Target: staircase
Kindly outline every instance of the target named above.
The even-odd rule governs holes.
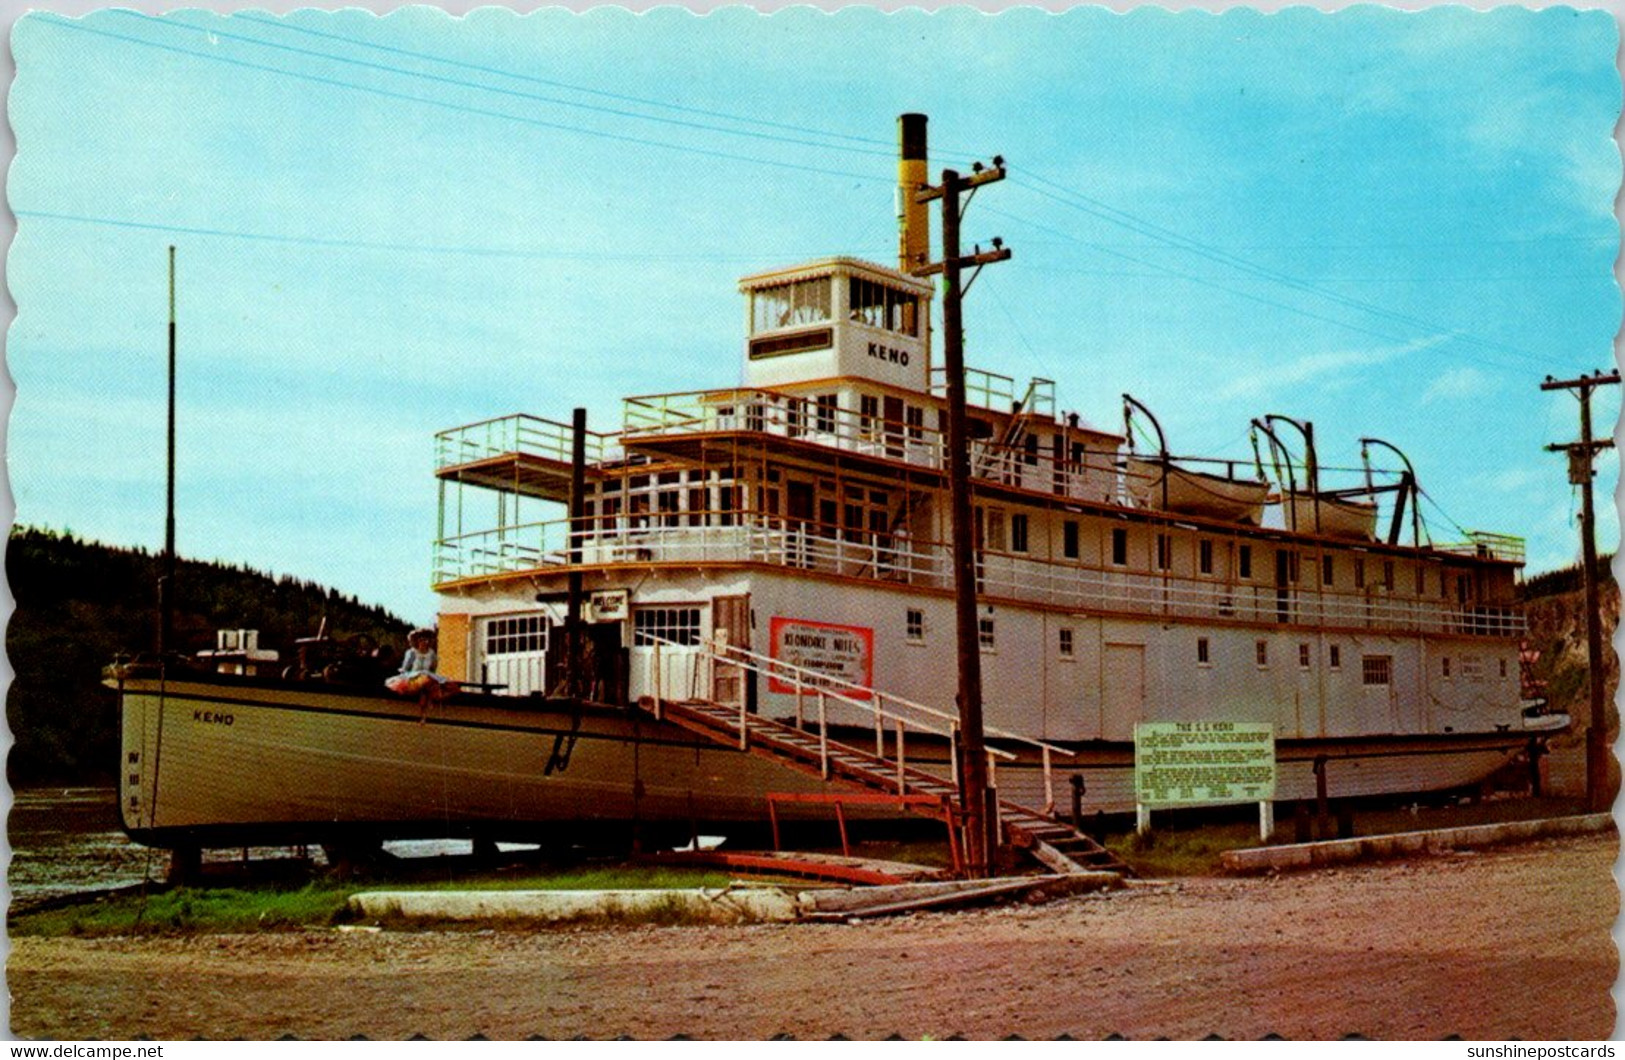
[[[929,797],[906,804],[907,810],[955,825],[958,791],[954,782],[906,765],[901,754],[894,760],[828,738],[827,730],[813,731],[742,712],[738,707],[705,700],[658,701],[647,697],[638,704],[658,717],[716,742],[735,747],[805,773],[877,793]],[[1000,821],[1008,842],[1059,874],[1106,871],[1132,876],[1132,870],[1096,841],[1058,819],[1007,800],[998,801]]]

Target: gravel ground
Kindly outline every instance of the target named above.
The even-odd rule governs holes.
[[[1546,841],[1493,850],[1265,878],[1200,878],[1030,906],[929,914],[856,924],[481,932],[311,932],[134,939],[15,939],[7,968],[13,1033],[37,1038],[320,1038],[615,1037],[753,1038],[1005,1037],[1291,1037],[1600,1039],[1614,1035],[1617,952],[1610,933],[1620,902],[1612,875],[1618,839],[1611,835]]]

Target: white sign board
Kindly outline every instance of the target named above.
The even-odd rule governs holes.
[[[1135,727],[1135,800],[1145,807],[1234,803],[1272,800],[1275,791],[1276,771],[1273,724],[1265,722],[1192,721],[1139,723]]]

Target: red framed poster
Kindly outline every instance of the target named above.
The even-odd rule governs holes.
[[[870,699],[873,680],[873,628],[850,626],[775,616],[770,621],[770,655],[772,659],[802,668],[827,678],[833,685],[832,690],[855,699]],[[796,693],[796,683],[770,676],[768,690],[775,693]]]

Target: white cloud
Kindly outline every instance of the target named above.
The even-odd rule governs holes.
[[[1449,336],[1431,336],[1395,347],[1368,349],[1325,351],[1306,354],[1291,360],[1273,364],[1259,371],[1246,374],[1234,380],[1219,391],[1220,398],[1250,397],[1264,393],[1281,393],[1293,386],[1314,382],[1324,389],[1345,384],[1364,370],[1389,363],[1400,358],[1436,346]]]
[[[1455,400],[1481,397],[1494,392],[1498,387],[1495,379],[1471,365],[1446,370],[1434,378],[1423,393],[1421,400],[1424,405],[1440,400]]]

